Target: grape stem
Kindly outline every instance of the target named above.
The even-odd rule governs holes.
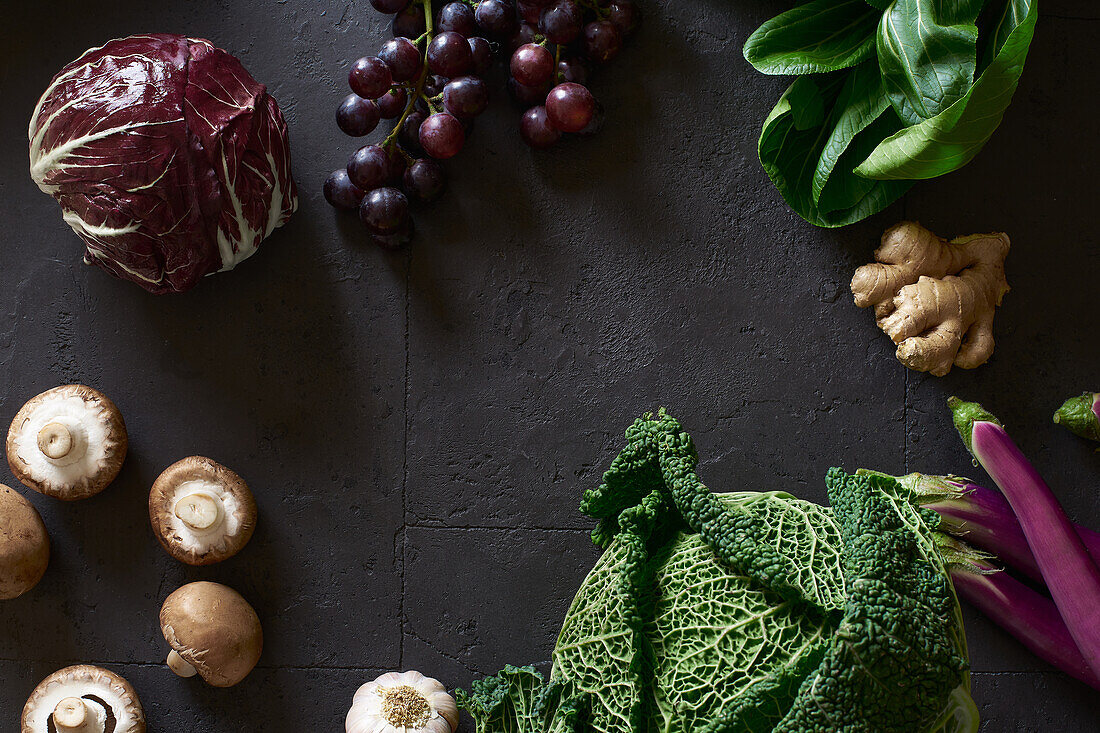
[[[425,49],[422,60],[422,70],[408,98],[405,109],[386,138],[382,142],[380,147],[385,148],[393,147],[406,119],[413,110],[418,99],[424,98],[423,89],[428,76],[427,49],[434,37],[433,19],[431,9],[431,0],[417,0],[423,6],[426,30],[416,42],[418,45],[421,40],[426,40]],[[436,111],[428,100],[429,108],[432,112]]]
[[[435,97],[429,97],[425,94],[421,93],[419,96],[427,105],[431,113],[437,113],[440,111],[437,103],[441,98],[441,94]]]

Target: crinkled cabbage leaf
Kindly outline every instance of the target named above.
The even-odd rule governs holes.
[[[958,605],[924,511],[913,506],[901,486],[882,476],[850,476],[834,468],[827,477],[831,509],[777,491],[713,494],[697,479],[695,447],[676,421],[663,413],[638,420],[627,433],[627,444],[596,489],[586,493],[581,509],[600,521],[593,538],[606,550],[577,593],[558,637],[548,683],[531,668],[510,668],[459,693],[460,703],[474,716],[478,732],[703,733],[785,731],[975,731],[978,717],[969,695],[965,642]]]

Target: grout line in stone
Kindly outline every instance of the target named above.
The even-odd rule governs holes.
[[[909,465],[909,436],[908,409],[909,387],[909,371],[908,367],[903,367],[903,402],[902,406],[903,438],[902,446],[903,456],[903,474],[907,474],[910,472]],[[902,221],[909,221],[908,210],[908,192],[902,196]]]
[[[387,668],[369,666],[347,665],[257,665],[256,670],[282,671],[347,671],[384,672]],[[1051,675],[1064,676],[1064,673],[1054,670],[971,670],[971,676],[993,676],[1016,675],[1030,676]],[[161,668],[166,666],[163,661],[147,662],[103,660],[93,660],[89,663],[100,665],[126,667],[152,667]],[[27,664],[49,664],[59,666],[69,664],[71,660],[39,659],[16,659],[0,658],[0,663]],[[460,662],[458,662],[471,671],[477,671]]]
[[[406,570],[408,535],[408,512],[407,493],[409,470],[408,466],[410,421],[409,408],[411,349],[411,280],[413,253],[410,247],[406,265],[405,282],[405,320],[406,324],[403,409],[404,415],[402,483],[401,490],[401,560],[400,565],[401,597],[399,607],[399,642],[398,657],[399,667],[404,668],[404,656],[405,630],[407,625],[406,608],[407,585],[406,580]]]
[[[461,666],[468,672],[481,677],[487,676],[487,673],[480,670],[462,660],[460,657],[440,649],[434,644],[427,639],[413,632],[409,632],[409,636],[422,644],[440,656]]]
[[[903,420],[903,470],[905,474],[910,473],[909,462],[909,436],[908,409],[909,387],[909,370],[906,366],[904,370],[903,381],[903,404],[902,408]]]
[[[1039,14],[1039,18],[1051,19],[1054,20],[1077,21],[1100,21],[1100,17],[1074,16],[1068,16],[1053,14],[1048,14],[1040,12]]]
[[[496,531],[505,532],[519,531],[540,532],[554,532],[574,534],[582,533],[587,535],[591,533],[592,528],[557,527],[512,525],[507,526],[481,525],[457,525],[435,524],[409,524],[406,529],[428,530]]]
[[[1062,677],[1069,681],[1071,678],[1063,672],[1054,669],[1048,670],[991,670],[979,671],[971,670],[969,673],[971,677],[980,676],[993,676],[1016,675],[1028,676],[1047,675],[1052,675]]]
[[[359,671],[380,672],[387,671],[387,668],[372,666],[342,665],[266,665],[260,664],[255,667],[256,670],[273,670],[306,671],[314,670],[325,671]],[[102,666],[118,666],[168,668],[163,661],[149,662],[105,660],[93,660],[87,663]],[[72,663],[70,660],[45,659],[14,659],[0,658],[0,663],[37,664],[48,664],[60,667]]]

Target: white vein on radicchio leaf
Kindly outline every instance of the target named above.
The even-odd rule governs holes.
[[[286,125],[276,102],[233,56],[204,40],[171,35],[148,35],[116,40],[89,51],[57,74],[36,107],[29,129],[31,175],[40,188],[60,201],[64,219],[86,244],[85,260],[154,292],[184,291],[194,286],[204,274],[230,269],[255,252],[261,240],[287,221],[297,207]]]

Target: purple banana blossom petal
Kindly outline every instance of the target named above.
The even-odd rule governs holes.
[[[1088,666],[1053,601],[1004,572],[983,561],[974,561],[971,568],[953,565],[949,571],[958,596],[976,608],[1008,632],[1035,655],[1069,675],[1100,691],[1100,677]]]
[[[1070,633],[1092,671],[1100,676],[1100,568],[1094,563],[1070,521],[1045,482],[1011,439],[996,418],[975,403],[968,403],[952,398],[949,402],[956,426],[972,454],[998,485],[1016,516],[1045,582]]]

